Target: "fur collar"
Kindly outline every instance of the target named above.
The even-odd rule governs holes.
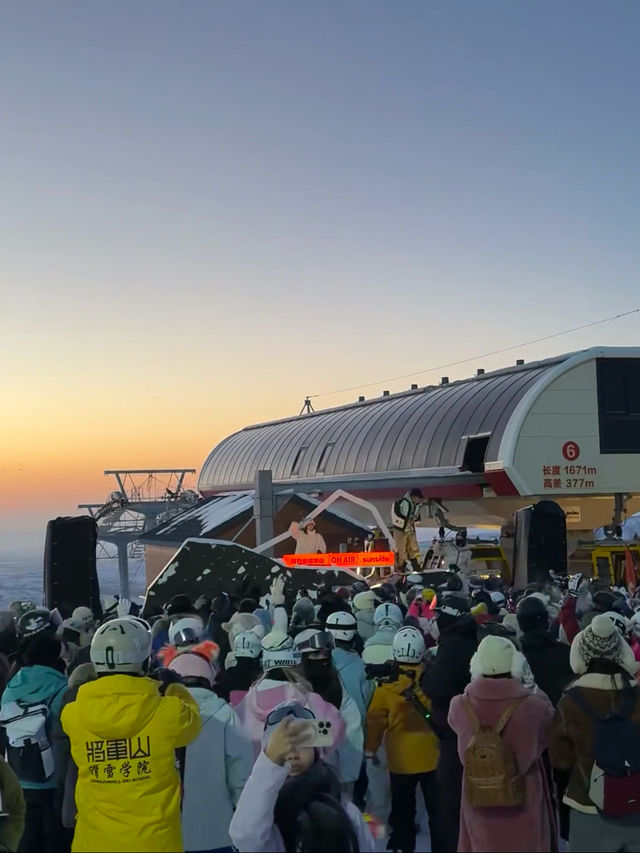
[[[574,681],[570,686],[571,688],[576,687],[599,690],[612,691],[614,682],[616,690],[622,690],[626,685],[637,686],[636,680],[632,678],[626,679],[620,674],[613,675],[596,673],[587,673]]]

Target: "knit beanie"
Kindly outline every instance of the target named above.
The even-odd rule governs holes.
[[[585,674],[593,660],[602,659],[611,661],[622,667],[631,675],[635,675],[638,668],[633,652],[630,647],[622,637],[613,621],[603,614],[599,614],[594,617],[589,625],[574,638],[571,648],[570,657],[570,665],[574,672],[579,675]]]
[[[264,671],[275,668],[296,666],[302,661],[299,653],[294,647],[293,639],[287,633],[288,616],[284,607],[277,607],[274,609],[272,630],[262,639],[262,662]]]
[[[302,597],[293,605],[292,617],[299,623],[308,625],[315,620],[315,610],[313,602],[307,597]]]

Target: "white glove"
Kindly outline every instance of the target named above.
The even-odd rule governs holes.
[[[202,595],[197,598],[197,599],[194,604],[194,609],[199,610],[203,608],[207,602],[207,600],[206,596]]]
[[[284,577],[280,576],[274,579],[270,588],[270,594],[271,604],[274,606],[283,605],[285,601],[284,592],[285,582]]]
[[[125,598],[121,598],[118,603],[117,607],[117,611],[118,617],[124,617],[130,615],[131,604],[130,600]]]

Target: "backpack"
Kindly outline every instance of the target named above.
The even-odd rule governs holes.
[[[464,770],[464,788],[466,799],[471,806],[477,808],[522,806],[524,802],[524,780],[519,771],[513,751],[503,738],[502,733],[517,707],[523,700],[516,700],[507,707],[494,727],[483,726],[468,699],[463,697],[464,705],[475,727],[475,731],[465,751]]]
[[[0,725],[5,732],[7,761],[21,782],[43,783],[52,778],[54,771],[54,754],[47,732],[47,725],[50,709],[48,703],[40,702],[30,704],[18,701],[5,704],[0,711]]]
[[[608,817],[621,817],[640,813],[640,727],[630,719],[635,709],[639,694],[635,687],[624,691],[619,710],[615,711],[605,718],[600,718],[592,711],[577,687],[567,692],[584,713],[595,721],[595,729],[593,747],[594,764],[589,779],[584,779],[588,786],[588,795],[601,814]]]

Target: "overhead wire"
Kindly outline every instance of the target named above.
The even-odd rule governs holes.
[[[625,312],[548,335],[467,358],[380,380],[373,382],[363,383],[331,391],[306,395],[307,400],[340,394],[402,380],[445,369],[458,366],[481,359],[490,357],[567,335],[576,332],[614,321],[640,312],[640,306]]]

